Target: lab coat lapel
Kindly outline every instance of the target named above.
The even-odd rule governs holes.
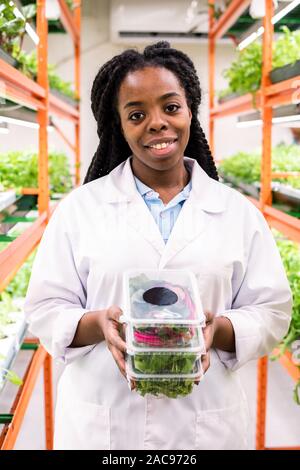
[[[107,183],[105,186],[104,196],[107,202],[114,203],[121,203],[125,214],[126,223],[133,228],[162,255],[165,248],[165,244],[158,227],[153,217],[139,192],[137,190],[133,175],[130,162],[131,158],[129,158],[113,170],[108,176]]]
[[[165,248],[165,244],[161,234],[157,225],[152,215],[144,201],[141,195],[137,191],[136,197],[129,203],[128,208],[128,224],[132,226],[135,230],[157,250],[161,256]]]
[[[213,214],[222,213],[226,208],[226,202],[221,194],[221,185],[206,174],[196,161],[188,157],[184,157],[185,163],[190,169],[192,181],[192,188],[189,197],[183,206],[176,221],[167,243],[160,262],[159,268],[163,269],[169,261],[195,239],[204,233],[210,222]]]
[[[174,257],[205,230],[208,224],[207,215],[193,200],[192,191],[188,199],[184,204],[179,214],[164,250],[160,263],[159,268],[163,269],[170,259]]]
[[[152,215],[148,209],[142,197],[137,190],[133,175],[129,158],[117,167],[109,174],[105,187],[105,198],[107,202],[116,203],[126,203],[126,219],[128,224],[132,227],[157,250],[161,257],[159,268],[163,269],[167,262],[197,237],[204,232],[210,219],[211,214],[224,211],[226,207],[226,202],[219,183],[209,177],[194,159],[184,157],[185,163],[190,169],[192,181],[192,189],[188,199],[185,203],[176,221],[166,246],[164,242],[158,227]]]

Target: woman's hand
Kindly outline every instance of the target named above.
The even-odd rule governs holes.
[[[124,341],[125,333],[125,326],[120,323],[119,319],[123,311],[117,306],[113,305],[104,311],[99,318],[99,322],[108,348],[113,356],[114,359],[122,375],[126,378],[125,362],[126,342]]]
[[[206,354],[202,356],[202,361],[203,373],[205,373],[209,367],[210,365],[210,349],[212,346],[216,329],[216,321],[215,316],[213,313],[209,312],[205,312],[206,318],[206,324],[204,328],[203,329],[204,340],[205,342]]]
[[[202,360],[203,372],[206,372],[210,365],[210,347],[224,351],[231,352],[235,352],[235,335],[233,326],[231,322],[227,317],[221,316],[216,317],[213,313],[209,312],[205,312],[206,318],[206,325],[203,331],[205,343],[206,350],[206,354],[202,356]]]

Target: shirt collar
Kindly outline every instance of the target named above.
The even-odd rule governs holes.
[[[155,191],[144,183],[134,175],[133,174],[136,185],[136,186],[140,194],[144,197],[147,193],[152,193],[154,199],[160,198],[159,197],[159,193]],[[182,191],[175,196],[176,198],[180,196],[180,201],[184,200],[188,198],[191,190],[192,188],[192,178],[190,178],[189,181]]]
[[[192,183],[192,188],[189,199],[199,207],[206,211],[214,213],[219,213],[225,211],[228,205],[233,190],[227,187],[223,184],[209,177],[196,160],[189,157],[184,157],[184,161],[190,171]],[[100,185],[102,189],[102,200],[113,203],[128,202],[132,201],[139,195],[131,168],[131,156],[115,168],[107,175],[89,183],[90,184]]]

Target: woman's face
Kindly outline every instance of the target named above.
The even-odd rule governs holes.
[[[120,117],[123,134],[129,145],[134,157],[142,164],[155,170],[165,170],[174,166],[183,158],[184,152],[189,140],[191,119],[192,115],[186,101],[185,92],[175,75],[167,69],[162,67],[146,67],[146,68],[129,73],[121,84],[118,97],[118,110]]]

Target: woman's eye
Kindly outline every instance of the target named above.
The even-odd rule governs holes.
[[[173,112],[177,111],[180,107],[180,106],[175,104],[171,104],[167,106],[166,109],[167,111],[172,113]]]
[[[135,121],[140,120],[143,115],[144,114],[140,112],[136,112],[129,116],[129,119]]]

